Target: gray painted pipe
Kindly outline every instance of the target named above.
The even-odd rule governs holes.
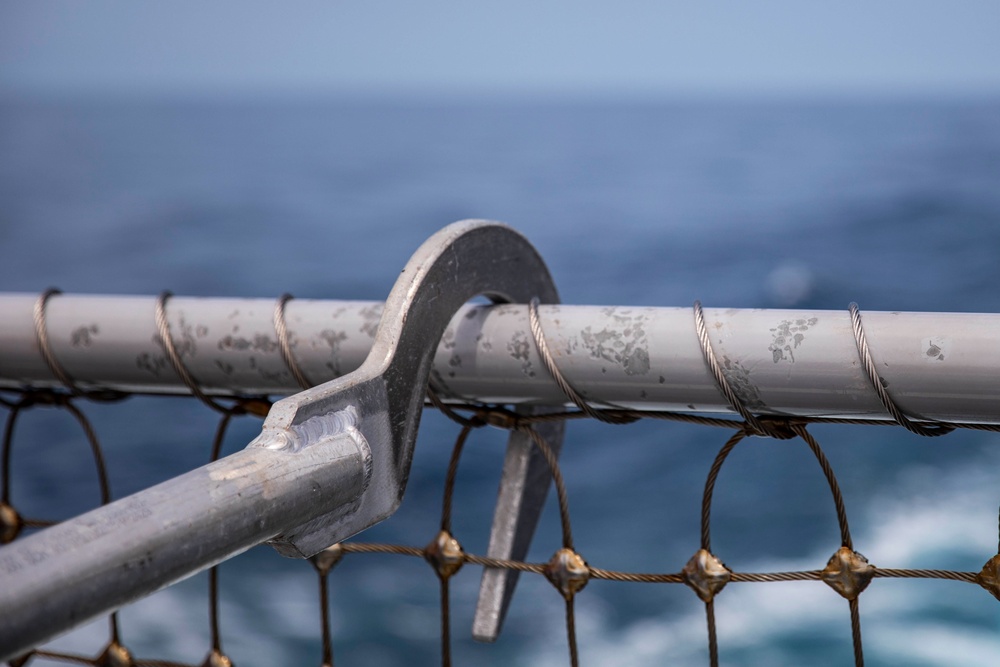
[[[647,410],[662,409],[690,412],[730,412],[703,361],[690,308],[541,306],[539,311],[548,342],[565,377],[590,401]],[[753,412],[770,415],[887,417],[859,364],[848,311],[704,309],[713,347],[732,385]],[[891,395],[904,412],[916,418],[967,423],[1000,423],[1000,314],[864,312],[864,325],[874,360]],[[56,295],[46,308],[48,333],[55,356],[78,384],[136,391],[185,393],[155,334],[153,297]],[[299,390],[280,356],[273,324],[273,299],[174,298],[166,306],[173,336],[187,368],[208,393],[288,394]],[[467,306],[454,317],[438,348],[431,380],[445,396],[493,402],[562,404],[566,400],[541,364],[530,334],[526,305]],[[292,300],[285,310],[295,358],[308,378],[318,384],[355,370],[368,354],[381,311],[379,302]],[[58,384],[38,352],[31,312],[37,295],[0,295],[0,387]]]

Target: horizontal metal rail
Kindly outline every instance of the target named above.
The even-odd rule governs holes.
[[[543,306],[538,309],[546,338],[564,377],[590,401],[636,409],[712,413],[731,411],[703,360],[690,308]],[[704,309],[713,348],[731,385],[752,412],[768,415],[883,418],[887,415],[859,362],[848,311]],[[960,423],[1000,423],[1000,314],[864,312],[865,331],[878,372],[897,405],[913,418]],[[45,322],[52,352],[69,375],[80,385],[143,392],[188,393],[167,359],[156,332],[153,297],[55,295],[48,301]],[[275,330],[273,299],[171,298],[167,311],[172,334],[187,369],[207,394],[289,394],[299,389],[281,355]],[[444,397],[507,403],[563,404],[567,400],[543,367],[530,332],[526,305],[469,306],[454,316],[436,352],[430,381]],[[303,300],[288,301],[284,314],[294,357],[307,378],[317,385],[360,367],[370,349],[383,305],[378,302]],[[40,354],[33,315],[37,295],[0,295],[0,388],[60,385]]]

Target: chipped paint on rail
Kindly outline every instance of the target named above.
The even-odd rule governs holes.
[[[795,351],[805,340],[805,333],[819,322],[817,317],[792,320],[783,320],[774,328],[769,329],[773,335],[771,343],[768,348],[772,355],[773,362],[776,364],[782,361],[786,361],[790,363],[795,363]]]
[[[611,308],[602,309],[602,313],[613,320],[614,326],[595,331],[590,325],[580,332],[580,339],[583,345],[590,353],[593,358],[600,359],[619,365],[626,374],[631,376],[648,374],[650,370],[649,346],[646,332],[647,318],[644,314],[632,314],[632,309]]]

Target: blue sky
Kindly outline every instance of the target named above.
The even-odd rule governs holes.
[[[999,93],[1000,87],[1000,2],[989,0],[933,2],[927,0],[841,1],[837,3],[717,0],[704,2],[561,0],[451,1],[261,2],[257,0],[202,2],[77,2],[40,0],[0,4],[0,90],[184,92],[335,92],[354,90],[381,92],[556,92],[614,94],[881,92],[890,93]]]

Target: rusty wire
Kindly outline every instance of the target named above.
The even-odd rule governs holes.
[[[854,659],[856,667],[864,667],[864,654],[862,640],[862,634],[860,617],[859,602],[858,598],[853,598],[848,601],[850,614]]]
[[[711,553],[710,520],[712,499],[717,478],[726,459],[731,452],[747,435],[745,431],[740,430],[735,433],[724,445],[715,458],[710,468],[704,489],[701,516],[701,548]]]
[[[465,444],[474,426],[468,425],[462,428],[453,447],[448,466],[443,497],[441,520],[441,535],[451,536],[452,502],[459,461]],[[450,602],[450,589],[449,585],[450,577],[458,570],[451,571],[428,558],[432,565],[436,567],[440,585],[440,594],[441,654],[443,667],[450,667],[451,663]]]
[[[710,600],[705,603],[708,641],[709,661],[713,667],[717,666],[719,662],[717,635],[714,608],[714,600]]]

